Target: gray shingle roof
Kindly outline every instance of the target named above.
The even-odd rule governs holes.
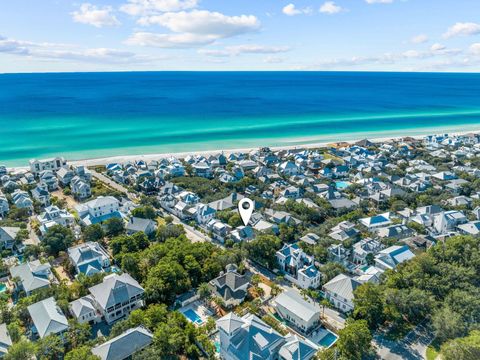
[[[61,309],[58,307],[54,298],[51,297],[44,300],[28,306],[28,310],[40,337],[42,338],[50,334],[56,334],[64,331],[68,329],[68,322]]]
[[[105,309],[118,303],[128,301],[133,297],[144,293],[144,289],[140,286],[138,282],[127,273],[123,273],[122,275],[114,274],[109,275],[104,278],[102,283],[89,288],[90,293],[93,295],[97,303],[104,309]]]
[[[139,327],[133,328],[126,331],[120,335],[104,343],[93,348],[92,353],[98,356],[103,360],[123,360],[151,344],[154,335],[140,325]]]

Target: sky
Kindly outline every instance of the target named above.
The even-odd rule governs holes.
[[[480,1],[476,0],[235,0],[91,0],[87,2],[62,0],[0,0],[0,73],[34,72],[94,71],[209,70],[313,70],[340,71],[417,71],[480,72]]]

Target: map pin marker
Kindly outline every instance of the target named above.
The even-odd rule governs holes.
[[[243,222],[246,227],[250,219],[254,209],[254,203],[251,199],[247,198],[244,198],[239,201],[238,206],[239,213]]]

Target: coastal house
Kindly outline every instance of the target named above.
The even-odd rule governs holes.
[[[81,177],[77,175],[72,178],[70,185],[72,193],[76,199],[80,200],[84,200],[90,197],[91,195],[91,186],[89,182],[82,177]]]
[[[213,219],[208,222],[206,226],[208,231],[210,231],[212,238],[223,243],[231,230],[231,227],[227,224],[226,224],[221,221],[216,219]]]
[[[54,278],[51,272],[51,265],[48,263],[42,263],[38,260],[27,262],[10,268],[10,274],[17,291],[24,291],[27,296],[31,295],[34,291],[39,289],[48,288]]]
[[[237,266],[234,264],[230,264],[226,266],[226,271],[221,273],[218,277],[209,282],[209,286],[214,296],[219,297],[224,301],[226,307],[229,308],[239,305],[243,302],[247,294],[247,290],[250,284],[248,276],[239,274]]]
[[[291,161],[286,161],[279,164],[277,169],[278,173],[279,173],[285,176],[290,176],[297,175],[301,173],[301,168]]]
[[[92,348],[91,352],[102,360],[122,360],[131,359],[134,354],[149,346],[153,341],[153,334],[144,327],[142,325],[128,330],[127,330],[121,334],[103,343]]]
[[[392,246],[380,251],[375,257],[375,266],[380,269],[384,270],[393,269],[399,264],[405,261],[412,259],[415,255],[411,251],[407,245],[401,246]]]
[[[142,232],[146,234],[148,236],[152,234],[156,231],[156,222],[150,219],[146,219],[135,217],[131,217],[127,223],[125,227],[126,231],[128,235],[131,235],[138,232]]]
[[[37,185],[31,192],[33,198],[37,201],[43,206],[46,207],[50,205],[50,195],[47,184],[43,182],[41,182],[37,184]]]
[[[53,191],[58,189],[58,182],[57,177],[56,177],[54,172],[50,170],[45,170],[40,172],[38,176],[40,181],[46,184],[48,188],[49,191]]]
[[[41,172],[41,171],[48,170],[56,171],[63,167],[67,165],[66,160],[62,157],[57,157],[53,158],[39,160],[35,159],[29,161],[30,168],[30,171],[35,175]]]
[[[3,226],[1,227],[0,228],[0,246],[4,249],[11,249],[14,247],[18,233],[20,232],[21,228],[17,227],[7,227]]]
[[[385,227],[377,228],[375,229],[377,233],[380,238],[392,238],[399,239],[408,237],[412,235],[413,234],[413,230],[402,224],[394,224],[396,225],[392,225]]]
[[[388,213],[385,213],[366,218],[363,218],[359,220],[359,222],[370,230],[390,225],[392,223],[390,218],[391,214],[387,212]]]
[[[120,213],[119,209],[120,203],[115,197],[111,196],[99,196],[99,197],[86,203],[75,206],[80,218],[81,223],[86,226],[93,224],[101,223],[107,220],[115,217],[116,218],[123,219],[123,215]]]
[[[348,221],[342,221],[330,230],[329,236],[335,240],[343,242],[343,241],[351,239],[353,240],[357,238],[359,234],[359,231],[355,228],[355,224],[352,223]]]
[[[19,189],[17,189],[11,194],[14,205],[18,208],[25,208],[31,210],[29,211],[33,211],[33,202],[29,196],[27,192]]]
[[[383,244],[379,241],[375,239],[367,238],[361,240],[353,245],[352,256],[353,254],[353,262],[357,264],[367,264],[367,254],[375,254],[384,248]]]
[[[476,236],[480,235],[480,221],[476,220],[478,221],[473,221],[462,224],[458,226],[458,229],[461,234]]]
[[[230,236],[229,234],[230,239],[237,243],[238,243],[251,240],[255,238],[255,233],[252,227],[250,226],[239,226],[230,232]]]
[[[0,191],[0,217],[3,217],[8,214],[9,210],[9,204],[7,199],[4,194]]]
[[[128,315],[130,312],[143,306],[143,300],[144,290],[135,279],[132,278],[127,272],[120,275],[114,273],[105,277],[101,283],[90,288],[89,291],[93,299],[94,306],[108,324],[110,324]]]
[[[468,219],[462,211],[450,210],[451,211],[446,211],[433,215],[433,221],[432,225],[430,229],[433,235],[444,235],[455,230],[457,226],[467,223]]]
[[[87,323],[91,325],[101,322],[101,315],[99,311],[98,312],[94,305],[94,300],[91,295],[87,295],[73,301],[69,303],[69,311],[72,316],[80,323]]]
[[[8,352],[8,350],[13,343],[8,331],[6,323],[2,323],[1,325],[0,323],[0,358],[4,357]]]
[[[66,167],[61,167],[63,168],[58,169],[56,173],[57,178],[60,184],[64,187],[68,186],[75,175],[73,171]]]
[[[292,335],[282,336],[276,331],[256,316],[248,313],[240,318],[232,312],[215,321],[219,330],[220,346],[220,358],[224,360],[247,360],[251,359],[274,360],[280,359],[289,360],[309,360],[313,358],[318,350],[318,347],[314,344],[298,337],[292,338]]]
[[[32,332],[42,338],[52,334],[59,336],[63,339],[63,335],[67,332],[69,327],[67,319],[53,297],[51,297],[28,306],[27,308],[33,323]]]
[[[69,248],[68,253],[69,259],[78,274],[82,273],[89,276],[99,272],[103,272],[105,269],[110,267],[110,261],[108,253],[101,245],[96,242],[87,242]]]
[[[341,311],[346,313],[352,311],[354,308],[353,300],[354,296],[353,293],[356,288],[362,284],[354,279],[344,274],[340,274],[332,279],[330,281],[323,285],[323,290],[325,294],[325,298],[331,302],[335,307]]]
[[[304,334],[309,334],[320,325],[320,308],[318,305],[306,300],[294,289],[291,289],[283,292],[274,299],[272,303],[278,315],[287,322],[290,326]]]
[[[280,250],[276,252],[276,256],[279,269],[284,273],[286,278],[300,287],[305,289],[312,288],[316,288],[320,285],[321,273],[314,267],[314,258],[308,255],[296,244],[285,244]]]
[[[67,211],[68,210],[61,209],[54,205],[52,205],[47,207],[43,213],[37,216],[37,220],[39,221],[40,225],[40,230],[43,236],[45,235],[49,228],[56,225],[60,225],[66,227],[70,226],[74,224],[75,220],[74,216]]]

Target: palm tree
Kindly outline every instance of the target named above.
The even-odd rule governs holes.
[[[207,283],[204,283],[200,284],[197,290],[197,295],[205,302],[209,301],[208,300],[211,296],[211,290]]]
[[[325,307],[329,307],[330,306],[330,302],[326,299],[325,298],[321,300],[320,304],[322,307],[322,317],[324,317],[325,309]]]

